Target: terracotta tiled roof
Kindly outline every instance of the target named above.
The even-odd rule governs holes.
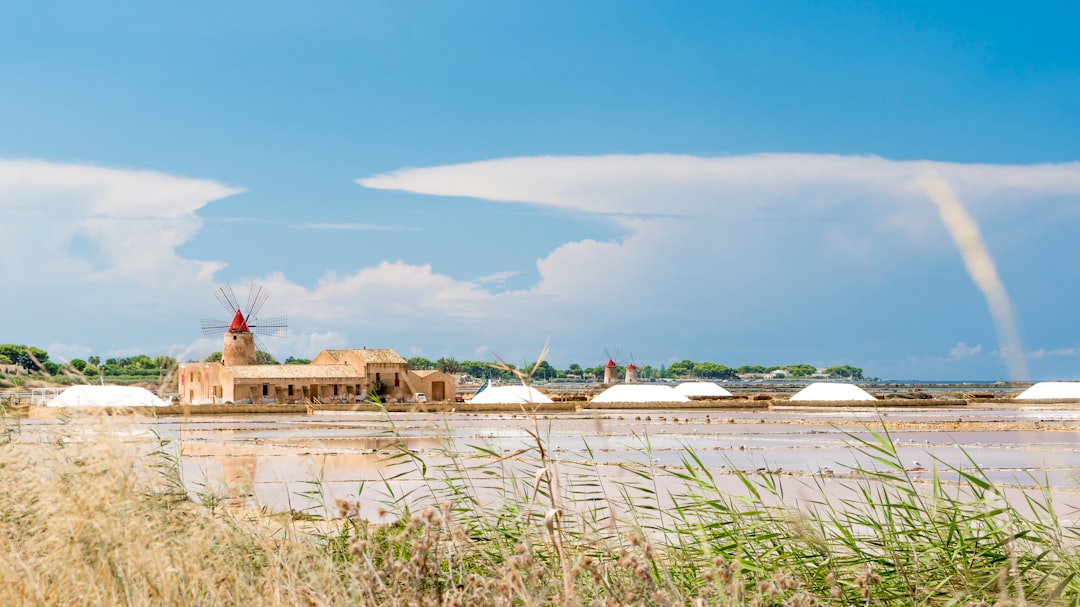
[[[358,349],[349,349],[323,350],[319,356],[325,355],[336,362],[342,362],[346,355],[351,352],[356,354],[360,359],[366,363],[389,364],[407,364],[407,361],[391,349],[375,349],[362,348]]]
[[[363,381],[363,377],[357,374],[356,370],[349,366],[341,364],[315,364],[301,365],[295,364],[293,365],[240,365],[223,367],[224,372],[237,380],[264,379],[270,380],[293,379],[337,379]]]
[[[351,351],[366,363],[397,364],[407,364],[407,361],[391,349],[355,349]]]

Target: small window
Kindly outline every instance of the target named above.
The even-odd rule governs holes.
[[[268,396],[268,384],[263,384],[262,387],[262,393],[263,397]]]
[[[289,397],[293,397],[294,395],[294,386],[290,383],[287,388],[287,393]]]
[[[394,376],[394,386],[396,387],[400,386],[399,373],[395,373]]]

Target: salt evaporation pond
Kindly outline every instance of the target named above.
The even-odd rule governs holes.
[[[533,418],[520,413],[415,413],[317,412],[313,415],[224,415],[142,419],[133,423],[163,438],[179,454],[184,481],[193,496],[210,492],[236,497],[249,506],[284,511],[319,508],[340,498],[355,498],[363,485],[367,515],[373,517],[379,498],[375,493],[391,477],[410,472],[391,482],[398,493],[424,486],[413,460],[392,457],[402,443],[426,462],[430,472],[455,455],[480,478],[485,466],[528,477],[536,460],[532,452],[495,463],[496,455],[507,456],[536,445],[529,432],[539,432],[549,456],[560,462],[567,474],[585,467],[610,484],[634,479],[631,469],[648,469],[665,484],[664,470],[680,467],[689,448],[716,476],[722,487],[741,493],[741,483],[729,471],[737,469],[754,474],[767,470],[777,472],[786,484],[812,486],[816,475],[829,468],[829,483],[842,482],[849,466],[870,461],[853,450],[854,437],[869,440],[887,424],[901,461],[913,468],[915,460],[928,470],[910,472],[916,480],[929,479],[935,462],[946,480],[957,478],[945,465],[970,468],[970,456],[994,483],[1029,490],[1044,482],[1051,486],[1063,511],[1072,511],[1080,502],[1080,407],[973,406],[941,409],[924,408],[728,410],[614,410],[548,413]],[[57,420],[22,420],[22,441],[51,441],[68,426]]]

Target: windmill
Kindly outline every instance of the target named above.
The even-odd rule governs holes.
[[[618,383],[618,364],[616,360],[619,354],[619,350],[617,347],[613,356],[606,348],[604,351],[605,355],[609,358],[604,368],[604,385],[610,385]]]
[[[632,352],[629,355],[630,362],[626,368],[625,383],[639,383],[638,367],[636,366]]]
[[[245,308],[241,307],[230,285],[226,284],[216,290],[215,295],[218,300],[233,316],[231,321],[202,319],[201,323],[204,336],[212,336],[224,333],[224,341],[222,351],[222,363],[227,366],[257,364],[256,350],[266,350],[259,336],[284,337],[287,332],[287,317],[281,316],[259,320],[257,315],[270,295],[270,291],[255,283],[251,284]]]

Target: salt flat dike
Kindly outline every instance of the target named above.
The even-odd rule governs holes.
[[[1080,407],[1080,398],[1016,399],[1030,384],[922,383],[914,384],[894,383],[865,386],[873,400],[805,400],[793,399],[807,384],[725,385],[733,394],[725,397],[693,397],[681,402],[591,401],[604,388],[599,386],[566,390],[555,384],[539,386],[552,399],[551,403],[467,403],[472,394],[464,391],[466,402],[393,403],[378,404],[369,402],[320,404],[169,404],[155,407],[141,406],[57,407],[19,406],[21,413],[32,418],[56,418],[78,412],[98,412],[110,415],[124,413],[157,417],[226,414],[311,414],[317,411],[478,413],[483,412],[559,412],[589,410],[706,410],[771,409],[782,410],[820,408],[952,408],[973,405],[1048,406]]]

